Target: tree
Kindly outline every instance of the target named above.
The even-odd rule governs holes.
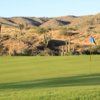
[[[23,24],[19,24],[19,26],[18,26],[21,34],[22,34],[24,27],[24,25]]]
[[[61,28],[60,30],[60,34],[63,35],[67,36],[69,38],[68,41],[66,39],[66,53],[72,54],[71,53],[71,38],[73,35],[80,34],[77,32],[72,31],[73,28],[70,28],[70,30],[67,28]]]
[[[3,43],[2,45],[0,42],[0,55],[3,55],[4,49]]]
[[[0,36],[1,34],[1,30],[2,26],[0,22]]]
[[[48,31],[50,30],[42,28],[37,28],[36,31],[38,34],[43,34],[44,40],[44,46],[47,47],[48,43],[49,39],[50,41],[50,36],[48,35]]]

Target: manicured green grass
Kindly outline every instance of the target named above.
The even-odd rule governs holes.
[[[92,56],[92,60],[90,63],[89,56],[69,56],[64,57],[60,56],[62,57],[0,57],[0,100],[99,100],[100,98],[100,56]]]

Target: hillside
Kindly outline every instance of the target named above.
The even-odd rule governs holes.
[[[82,52],[82,53],[87,51],[84,50],[88,50],[90,47],[90,46],[94,47],[90,40],[89,41],[90,36],[93,36],[95,39],[98,46],[100,45],[100,14],[96,14],[98,15],[80,16],[65,16],[50,18],[43,17],[39,18],[33,17],[16,17],[6,18],[0,17],[0,23],[1,28],[0,33],[0,43],[1,47],[0,51],[0,55],[45,55],[47,52],[47,55],[62,55],[65,52],[74,51],[79,53]],[[100,52],[100,50],[98,50],[97,53]],[[66,48],[67,44],[68,46],[66,50]],[[71,46],[68,45],[70,44]]]
[[[0,17],[0,23],[1,23],[5,25],[11,26],[15,25],[22,24],[25,26],[29,26],[30,27],[35,26],[39,26],[45,28],[49,28],[47,27],[51,28],[49,27],[53,28],[53,29],[58,27],[59,29],[59,26],[66,26],[64,27],[73,26],[81,26],[81,28],[87,27],[88,28],[90,26],[94,26],[99,27],[100,21],[100,14],[97,14],[97,15],[81,16],[64,16],[51,18],[47,18],[43,17],[45,18],[40,17],[42,18],[30,17],[16,17],[6,18]]]
[[[60,27],[60,26],[64,26],[70,24],[70,22],[68,21],[59,20],[55,19],[52,19],[46,22],[39,27],[43,28],[47,28],[56,29]]]

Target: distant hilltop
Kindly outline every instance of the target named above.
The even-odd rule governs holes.
[[[98,15],[81,16],[69,16],[55,17],[51,18],[43,17],[39,18],[35,17],[14,17],[8,18],[0,17],[0,23],[5,26],[18,26],[18,24],[22,24],[26,27],[31,27],[35,26],[43,28],[48,28],[55,29],[63,26],[64,27],[71,27],[69,26],[74,27],[74,26],[76,27],[80,27],[82,31],[82,29],[87,29],[91,27],[97,28],[96,29],[97,32],[100,25],[100,14],[96,14]]]

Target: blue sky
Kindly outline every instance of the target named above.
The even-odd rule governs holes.
[[[58,16],[75,15],[79,16],[82,15],[89,15],[96,14],[100,12],[100,0],[0,0],[0,16],[4,17],[21,16],[27,16],[44,17],[53,17]]]

